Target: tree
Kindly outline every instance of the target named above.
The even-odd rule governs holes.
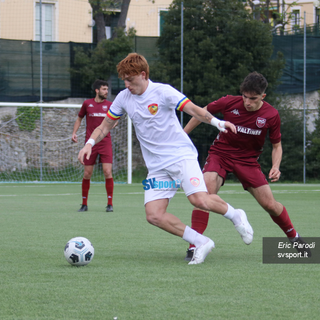
[[[72,77],[76,79],[82,89],[85,90],[91,86],[95,79],[109,79],[111,75],[117,73],[116,66],[126,55],[132,51],[134,45],[133,41],[135,34],[135,29],[130,29],[127,35],[121,27],[117,32],[117,38],[113,39],[105,39],[99,42],[95,48],[88,51],[86,51],[81,47],[76,49],[74,67],[70,70]]]
[[[237,0],[186,0],[184,6],[184,92],[189,98],[198,104],[203,105],[226,94],[238,94],[240,83],[247,74],[255,70],[265,75],[269,83],[268,91],[272,91],[278,83],[284,63],[281,53],[274,61],[270,59],[273,52],[271,26],[260,21],[253,20],[249,11],[245,9],[244,5]],[[164,82],[168,82],[179,89],[180,85],[181,29],[181,0],[174,0],[165,18],[165,24],[158,43],[159,47],[159,61],[152,69],[152,77]]]
[[[245,7],[243,3],[237,0],[185,0],[184,5],[184,48],[183,93],[195,103],[202,106],[227,94],[235,95],[239,94],[239,87],[245,76],[252,71],[257,71],[263,74],[268,79],[269,85],[267,93],[270,95],[278,83],[284,64],[284,60],[280,52],[275,60],[270,60],[273,53],[271,26],[260,21],[252,19],[252,15]],[[174,0],[170,7],[165,19],[163,30],[158,42],[159,50],[159,61],[151,65],[151,79],[172,84],[175,88],[180,89],[181,75],[181,0]],[[206,127],[200,126],[190,135],[199,152],[199,163],[203,165],[209,147],[215,135],[208,136]],[[184,122],[188,121],[189,117],[185,115]]]
[[[127,13],[129,8],[130,0],[121,0],[88,0],[91,6],[93,11],[93,18],[95,21],[97,29],[97,42],[99,42],[106,39],[105,25],[105,21],[104,14],[113,14],[112,10],[109,9],[120,7],[121,3],[121,10],[119,19],[117,25],[117,27],[113,33],[112,38],[116,38],[118,35],[117,31],[119,27],[124,30],[126,26],[125,22],[126,22]]]
[[[301,110],[294,110],[289,101],[286,97],[276,99],[273,105],[279,112],[281,120],[281,140],[283,151],[282,161],[280,169],[281,173],[281,181],[297,181],[301,182],[303,179],[303,120]],[[272,145],[267,137],[264,147],[264,150],[260,157],[259,162],[264,173],[268,174],[272,165],[271,157]]]
[[[320,179],[320,102],[319,100],[318,109],[318,116],[315,120],[315,129],[310,135],[309,133],[307,139],[307,143],[306,158],[307,162],[306,169],[308,178],[315,179]]]

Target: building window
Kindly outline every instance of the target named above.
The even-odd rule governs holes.
[[[300,25],[300,10],[293,10],[292,13],[292,20],[291,18],[292,23],[292,27],[295,31],[295,29],[299,29]]]
[[[316,14],[315,18],[315,22],[318,27],[320,24],[320,8],[315,8],[315,14]]]
[[[42,20],[42,40],[45,41],[55,41],[54,30],[54,4],[46,3],[42,3],[42,18],[41,20],[40,17],[40,4],[36,2],[36,11],[35,32],[35,40],[38,41],[40,40],[40,21]]]
[[[168,11],[169,10],[160,10],[159,13],[160,17],[158,18],[160,18],[159,23],[159,36],[161,36],[163,29],[163,28],[165,21],[165,16],[167,15]]]

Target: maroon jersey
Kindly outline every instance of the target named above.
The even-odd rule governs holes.
[[[105,101],[99,103],[95,102],[94,98],[92,98],[84,101],[79,113],[78,114],[79,117],[82,118],[86,115],[86,141],[89,139],[92,133],[102,122],[107,114],[108,111],[112,103],[110,101],[104,100]],[[107,136],[101,141],[104,141],[110,139],[111,137],[109,132]]]
[[[280,117],[278,111],[264,100],[262,107],[256,111],[250,112],[245,109],[242,96],[234,96],[228,95],[208,104],[207,109],[212,115],[221,112],[224,116],[223,120],[231,122],[236,126],[237,134],[232,133],[229,129],[227,133],[220,132],[209,149],[209,153],[218,153],[225,156],[244,160],[245,161],[256,161],[259,156],[263,151],[263,147],[268,130],[269,132],[269,138],[272,144],[280,143],[281,139],[280,126]]]

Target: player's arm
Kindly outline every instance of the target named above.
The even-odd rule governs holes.
[[[192,131],[202,122],[198,120],[194,117],[192,117],[189,121],[184,128],[184,131],[188,134],[192,132]],[[207,107],[206,105],[203,109],[207,111]]]
[[[271,182],[275,182],[279,180],[281,174],[280,170],[280,166],[282,158],[282,153],[283,153],[282,149],[282,145],[280,141],[279,143],[273,144],[272,145],[273,149],[272,150],[272,167],[269,173],[269,180],[270,178]]]
[[[72,141],[76,143],[78,142],[77,136],[76,134],[81,124],[81,122],[83,118],[81,118],[78,116],[74,124],[72,136]]]
[[[221,131],[225,132],[226,133],[229,131],[225,129],[230,129],[233,133],[237,133],[236,128],[233,124],[228,121],[223,121],[218,119],[208,112],[206,108],[201,108],[197,106],[190,101],[185,104],[183,111],[187,113],[198,120],[198,121],[207,123],[212,125],[216,127]]]
[[[78,160],[83,164],[84,156],[87,155],[86,158],[89,159],[92,151],[92,147],[96,144],[100,142],[110,131],[114,126],[116,121],[111,119],[107,116],[106,116],[104,120],[102,122],[93,132],[83,148],[80,151],[78,156]]]

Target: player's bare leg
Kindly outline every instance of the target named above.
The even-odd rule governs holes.
[[[252,188],[251,186],[248,190],[254,197],[263,208],[264,210],[268,212],[270,216],[273,220],[283,231],[290,239],[296,237],[296,231],[293,226],[286,209],[281,203],[276,201],[272,193],[271,189],[269,185],[264,185],[257,188]]]
[[[273,194],[269,185],[264,185],[257,188],[255,188],[249,187],[248,190],[263,208],[266,211],[272,216],[278,216],[282,213],[283,209],[283,205],[275,200]]]
[[[195,245],[197,252],[197,257],[189,264],[198,264],[203,262],[207,255],[212,249],[214,246],[214,242],[210,239],[200,234],[194,230],[184,224],[180,219],[166,211],[169,201],[168,199],[158,199],[146,203],[145,208],[147,221],[151,224],[160,228],[174,235],[178,236],[182,238],[186,241]]]
[[[93,165],[85,165],[84,168],[84,173],[83,178],[86,179],[90,180],[93,173],[94,167]]]
[[[147,221],[151,224],[160,228],[168,232],[177,236],[182,237],[186,226],[180,219],[173,215],[167,212],[166,211],[169,201],[168,199],[160,199],[158,200],[151,201],[145,204],[146,215]]]

